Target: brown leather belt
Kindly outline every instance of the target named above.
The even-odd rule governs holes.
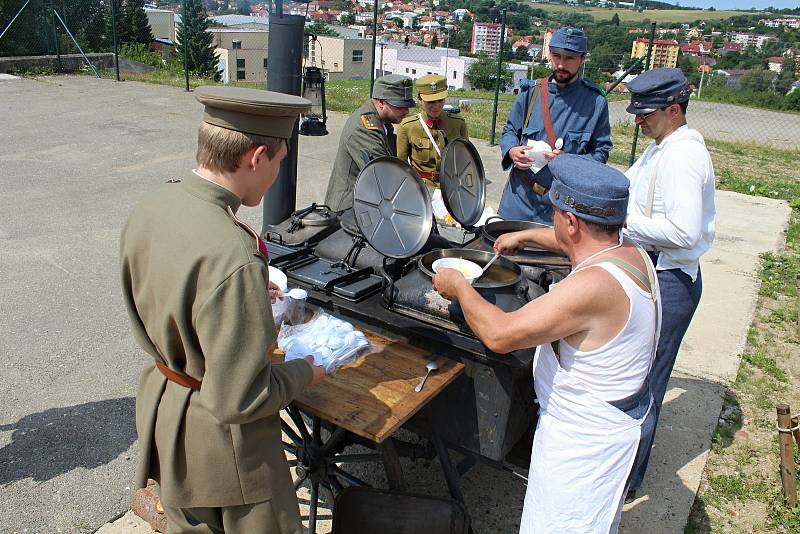
[[[196,391],[200,390],[201,384],[202,382],[187,375],[173,370],[161,362],[156,361],[155,364],[158,370],[169,380],[177,384],[192,390]]]
[[[428,180],[435,183],[439,183],[440,173],[437,171],[425,171],[417,170],[417,172],[421,178]]]
[[[517,176],[524,184],[532,189],[536,193],[542,196],[544,196],[548,193],[549,189],[540,184],[533,179],[529,177],[525,171],[515,168],[514,171]]]

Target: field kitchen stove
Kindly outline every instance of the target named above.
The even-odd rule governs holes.
[[[292,284],[308,290],[309,301],[333,314],[380,333],[465,364],[465,371],[405,426],[421,433],[433,427],[450,447],[467,454],[468,458],[502,466],[509,452],[524,436],[530,437],[535,421],[532,363],[534,348],[501,355],[490,351],[471,333],[459,305],[445,300],[432,288],[432,262],[441,257],[462,257],[484,266],[494,255],[480,236],[464,248],[457,248],[435,233],[429,192],[417,173],[406,163],[394,158],[383,157],[371,161],[360,173],[354,189],[353,211],[341,214],[324,236],[287,240],[288,220],[271,228],[265,235],[270,254],[270,264],[284,271]],[[443,198],[450,214],[465,228],[473,229],[483,211],[485,199],[485,174],[478,152],[470,142],[459,138],[446,146],[440,169]],[[537,260],[533,276],[508,257],[500,257],[473,286],[482,296],[505,311],[514,311],[545,292],[542,288],[543,274],[552,271]],[[562,258],[550,256],[555,267],[563,266]],[[523,453],[522,464],[530,459]]]

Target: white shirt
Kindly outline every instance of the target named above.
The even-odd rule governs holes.
[[[700,133],[684,125],[674,131],[658,144],[653,140],[643,154],[625,174],[630,181],[630,198],[626,223],[626,234],[646,248],[660,252],[656,269],[663,270],[679,268],[696,281],[700,257],[711,247],[715,234],[715,178],[712,161]],[[649,186],[654,173],[656,174],[651,217],[646,216]]]

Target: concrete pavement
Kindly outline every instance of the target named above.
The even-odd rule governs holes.
[[[150,531],[129,514],[105,526],[128,509],[136,448],[132,405],[139,371],[145,359],[131,338],[119,290],[117,254],[119,232],[129,210],[145,192],[192,169],[197,125],[202,111],[192,96],[176,88],[82,77],[0,80],[0,274],[0,355],[4,364],[0,385],[0,523],[7,532],[91,532],[101,527],[104,534]],[[759,252],[779,249],[789,210],[784,202],[722,192],[718,193],[718,238],[703,262],[705,292],[699,310],[683,345],[667,399],[642,499],[625,508],[623,532],[681,532],[696,494],[727,384],[734,379],[755,301]],[[462,480],[477,532],[511,532],[517,529],[525,489],[520,478],[479,465]],[[300,139],[298,207],[322,199],[345,115],[332,115],[329,120],[330,136]],[[446,494],[440,473],[423,462],[403,462],[409,481],[419,493]],[[497,148],[476,142],[489,178],[487,203],[496,206],[504,183]],[[260,228],[261,207],[242,211],[247,221]],[[320,532],[329,530],[330,521],[322,521]]]

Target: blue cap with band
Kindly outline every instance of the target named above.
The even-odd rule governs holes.
[[[643,72],[628,84],[628,89],[631,95],[631,101],[627,109],[630,114],[646,114],[671,105],[688,101],[691,94],[687,79],[680,68],[658,68]]]
[[[620,225],[625,221],[629,196],[629,181],[623,173],[612,167],[597,161],[588,156],[569,154],[560,154],[551,161],[548,166],[553,176],[553,180],[549,193],[549,199],[554,206],[562,211],[573,213],[576,217],[591,222],[604,225]]]
[[[585,54],[587,50],[587,38],[584,32],[576,28],[570,27],[563,27],[555,31],[549,43],[549,49],[559,49],[578,54]]]

